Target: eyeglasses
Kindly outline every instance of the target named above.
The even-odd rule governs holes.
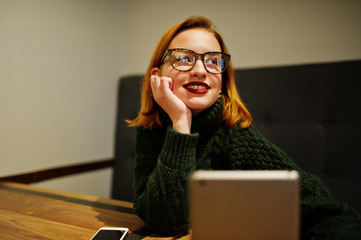
[[[216,74],[220,74],[225,71],[229,61],[230,61],[231,57],[230,55],[225,53],[213,51],[200,54],[188,49],[183,49],[178,48],[174,49],[168,49],[162,58],[161,63],[163,63],[164,59],[169,55],[170,62],[173,68],[176,70],[184,72],[189,71],[194,67],[199,57],[201,57],[203,64],[205,68],[208,72]]]

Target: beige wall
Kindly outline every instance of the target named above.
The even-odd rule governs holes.
[[[0,176],[37,169],[109,157],[113,155],[117,79],[124,75],[144,73],[155,45],[165,30],[186,17],[193,15],[203,15],[212,19],[219,28],[232,54],[232,60],[235,67],[250,67],[361,59],[361,32],[359,26],[361,19],[361,0],[322,0],[306,1],[284,0],[264,0],[182,1],[160,0],[147,1],[137,0],[0,0]],[[102,170],[38,184],[41,186],[108,197],[110,192],[111,170]]]
[[[0,163],[0,176],[44,168],[70,164],[113,156],[113,142],[117,82],[122,74],[122,8],[121,1],[75,0],[0,0]],[[110,180],[110,169],[39,184],[46,186],[77,192],[84,192],[105,196],[109,196]]]
[[[219,29],[232,55],[232,60],[235,67],[248,67],[306,63],[344,60],[361,58],[361,33],[360,29],[361,15],[361,0],[309,0],[305,1],[287,0],[234,0],[206,1],[184,0],[180,1],[164,0],[149,1],[133,0],[125,2],[125,16],[126,50],[127,60],[125,64],[125,73],[143,73],[147,66],[149,58],[161,35],[170,27],[179,21],[191,15],[203,15],[211,18]]]

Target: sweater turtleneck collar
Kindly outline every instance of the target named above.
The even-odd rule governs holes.
[[[198,115],[193,117],[192,120],[192,125],[191,132],[193,133],[197,132],[202,133],[207,133],[207,132],[211,133],[220,128],[222,123],[221,119],[222,119],[223,102],[223,98],[219,97],[215,103],[210,107],[202,112]]]

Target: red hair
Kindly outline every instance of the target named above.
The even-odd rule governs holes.
[[[200,16],[196,16],[187,19],[170,28],[162,37],[157,45],[150,61],[147,71],[143,80],[143,84],[141,98],[141,108],[137,117],[133,120],[126,121],[132,126],[135,126],[147,128],[152,128],[163,127],[163,111],[153,98],[150,85],[150,78],[152,69],[161,65],[162,58],[170,43],[176,35],[185,30],[195,28],[201,28],[206,30],[213,34],[218,41],[220,45],[222,52],[228,53],[228,51],[221,36],[216,30],[213,22],[206,18]],[[252,117],[242,101],[236,88],[234,76],[234,70],[231,62],[229,62],[226,71],[222,73],[222,91],[221,95],[224,101],[222,116],[226,125],[231,127],[240,122],[240,126],[244,128],[248,127],[252,121]]]

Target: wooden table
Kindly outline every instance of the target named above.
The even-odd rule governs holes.
[[[121,201],[101,198],[40,188],[29,185],[9,182],[0,182],[0,240],[15,240],[19,239],[24,240],[32,239],[41,240],[47,240],[51,239],[58,240],[89,240],[100,227],[110,226],[117,227],[126,227],[131,230],[126,239],[126,240],[147,239],[145,240],[158,239],[180,239],[187,240],[192,239],[188,233],[173,237],[161,237],[151,232],[145,225],[141,219],[132,213],[132,203]]]

